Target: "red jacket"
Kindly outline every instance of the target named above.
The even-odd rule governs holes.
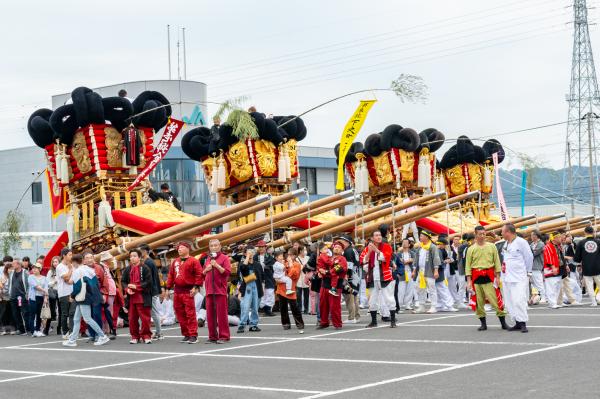
[[[387,243],[383,242],[379,244],[378,248],[384,256],[384,260],[379,262],[380,281],[385,282],[393,281],[392,271],[390,265],[393,252],[392,247]],[[368,272],[366,278],[366,283],[369,284],[374,281],[373,272],[375,265],[375,259],[376,253],[372,251],[367,259],[368,246],[363,249],[363,250],[359,258],[360,264],[363,265],[368,265]]]
[[[174,287],[175,292],[179,292],[188,291],[195,286],[200,286],[203,284],[204,276],[202,273],[202,268],[198,260],[193,257],[189,257],[183,263],[180,257],[176,259],[172,262],[168,275],[167,286],[170,289]]]
[[[547,243],[544,249],[544,277],[554,277],[560,275],[560,260],[558,252],[555,245],[551,242]]]
[[[216,261],[222,268],[226,269],[221,274],[215,267],[204,275],[205,283],[204,285],[207,295],[227,295],[227,287],[228,281],[231,271],[231,265],[229,259],[229,257],[222,253],[217,253]],[[203,270],[210,264],[212,259],[209,255],[204,261]]]

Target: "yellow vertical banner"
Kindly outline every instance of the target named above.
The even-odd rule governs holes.
[[[352,144],[354,141],[366,119],[368,113],[376,100],[361,100],[359,105],[345,126],[340,139],[339,154],[339,160],[337,178],[336,189],[340,190],[344,190],[344,161]]]

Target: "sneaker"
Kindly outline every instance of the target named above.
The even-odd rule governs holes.
[[[144,344],[152,344],[152,339],[145,339],[143,340]]]
[[[299,334],[304,334],[304,330],[302,329],[300,329],[298,330]]]
[[[3,332],[0,332],[0,336],[3,336],[9,334],[5,331],[1,331]]]
[[[64,340],[68,340],[70,335],[71,334],[66,333],[68,334],[63,334],[62,337]]]
[[[40,331],[34,331],[34,334],[33,332],[32,337],[41,337],[41,335]]]
[[[590,307],[596,307],[599,305],[595,302],[592,302],[590,305]]]
[[[453,307],[448,307],[450,308],[446,308],[442,311],[447,312],[458,312],[458,309],[457,309]]]
[[[433,307],[430,308],[430,309],[426,311],[426,313],[431,314],[437,313],[437,309]]]
[[[456,305],[457,309],[462,310],[462,309],[466,309],[468,308],[464,303],[460,303]]]
[[[12,330],[14,331],[10,331],[9,334],[10,335],[16,335],[16,331]]]
[[[344,319],[343,324],[356,324],[357,322],[357,321],[353,319],[351,320],[345,320]]]
[[[215,343],[220,344],[225,344],[229,341],[228,340],[220,339]]]
[[[240,326],[239,328],[238,326],[237,332],[238,334],[245,333],[245,329],[244,326]]]
[[[67,340],[65,341],[63,341],[62,346],[69,347],[77,347],[77,343],[73,341]]]
[[[250,332],[259,332],[262,330],[257,326],[251,326],[249,329]]]
[[[138,339],[131,339],[129,343],[132,344],[138,344],[139,340],[138,342]]]
[[[184,337],[182,337],[184,338],[179,341],[181,343],[187,343],[190,339],[190,337],[186,337],[188,336]]]
[[[211,340],[209,339],[204,342],[206,344],[215,344],[219,341],[215,340]]]
[[[549,302],[545,299],[543,299],[538,303],[541,305],[547,305],[548,303]]]
[[[188,341],[188,344],[194,344],[198,343],[198,341],[197,337],[193,336],[194,337],[190,337]]]
[[[286,295],[290,295],[294,294],[294,291],[292,290],[286,290]]]
[[[557,304],[550,306],[548,306],[548,308],[553,309],[560,309],[558,308],[562,307]]]
[[[105,335],[102,336],[97,338],[99,339],[94,343],[94,346],[100,346],[104,345],[110,341],[109,337]]]
[[[570,306],[581,306],[581,303],[577,301],[575,301],[571,303]]]
[[[20,336],[26,336],[30,335],[26,332],[22,332],[22,333],[17,334]]]
[[[38,337],[46,337],[47,335],[40,331]]]

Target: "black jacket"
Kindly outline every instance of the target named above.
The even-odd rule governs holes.
[[[148,266],[142,264],[141,269],[140,280],[140,284],[142,288],[142,294],[144,302],[144,307],[152,307],[152,275],[150,270]],[[124,295],[126,295],[126,290],[129,283],[131,266],[129,264],[124,270],[122,274],[121,282],[121,286],[124,292]]]
[[[306,266],[308,270],[314,272],[311,281],[311,285],[310,290],[319,293],[322,285],[322,280],[316,272],[317,266],[317,260],[318,256],[317,253],[311,253],[309,257],[309,261],[308,261]]]
[[[583,276],[591,276],[600,275],[600,240],[590,237],[586,237],[585,239],[578,242],[575,253],[574,260],[577,263],[582,263]]]
[[[263,273],[261,265],[258,261],[254,261],[253,263],[247,264],[244,263],[245,258],[238,260],[238,272],[240,284],[239,292],[240,292],[242,297],[244,297],[246,293],[246,284],[244,281],[243,277],[245,277],[252,273],[256,274],[256,283],[258,294],[258,298],[262,298],[264,294],[262,285],[263,279]]]
[[[254,262],[262,266],[262,271],[263,271],[262,275],[265,289],[275,289],[275,282],[273,276],[273,264],[275,263],[275,259],[269,254],[265,253],[264,264],[263,266],[259,261],[259,254],[255,254],[254,258]]]
[[[147,258],[144,262],[145,265],[150,269],[151,273],[152,280],[151,289],[151,295],[154,296],[158,295],[161,293],[161,289],[159,276],[158,269],[153,259],[149,258]]]
[[[180,204],[177,199],[177,198],[171,191],[165,192],[158,192],[152,189],[151,188],[148,192],[148,193],[150,197],[153,201],[156,201],[160,199],[171,203],[176,209],[180,210],[182,209]]]

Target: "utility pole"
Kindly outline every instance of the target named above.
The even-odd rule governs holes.
[[[563,190],[569,193],[572,214],[575,209],[574,202],[585,203],[590,202],[593,214],[596,214],[596,181],[598,161],[597,150],[598,146],[595,132],[600,128],[600,122],[598,118],[600,111],[600,98],[589,32],[587,0],[574,0],[573,5],[574,18],[573,22],[574,28],[570,91],[567,97],[569,108],[566,140],[565,165],[569,172],[563,174]]]
[[[182,30],[183,50],[183,76],[184,80],[187,80],[187,69],[186,62],[187,64],[186,55],[186,50],[185,27],[183,27]]]
[[[169,79],[170,81],[172,77],[171,68],[171,49],[170,42],[171,44],[170,35],[170,25],[167,25],[168,51],[168,69]]]
[[[567,141],[567,157],[566,158],[568,162],[568,171],[569,175],[568,182],[568,196],[570,197],[571,211],[571,217],[575,217],[575,204],[573,196],[573,176],[572,171],[573,173],[572,167],[571,160],[570,156],[568,156],[571,152],[570,151],[570,143],[571,142]]]

